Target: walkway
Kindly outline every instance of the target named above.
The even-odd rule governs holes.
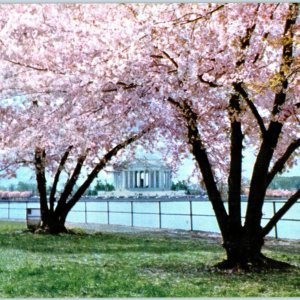
[[[161,235],[176,237],[189,238],[193,239],[195,238],[200,239],[198,238],[204,239],[210,243],[222,244],[222,238],[220,234],[211,232],[199,231],[193,231],[170,229],[162,229],[139,227],[134,227],[118,225],[95,224],[77,223],[72,223],[70,222],[65,225],[69,228],[80,228],[84,229],[87,233],[104,232],[113,232],[135,234]],[[295,249],[300,250],[300,240],[290,239],[276,239],[268,236],[265,240],[265,246],[270,246],[274,245],[278,247],[287,247]]]

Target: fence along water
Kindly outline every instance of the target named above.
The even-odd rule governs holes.
[[[209,201],[201,199],[140,199],[96,199],[91,197],[83,199],[74,206],[67,219],[68,222],[91,223],[118,225],[167,229],[198,230],[202,231],[219,232],[219,228],[215,219],[213,210]],[[298,201],[270,233],[269,235],[278,238],[283,238],[300,239],[300,202]],[[26,220],[26,210],[29,208],[39,208],[39,203],[36,199],[30,198],[26,200],[16,200],[12,201],[0,200],[0,219],[21,220]],[[283,200],[266,200],[263,210],[264,216],[262,222],[262,226],[267,223],[274,213],[280,209],[284,202]],[[246,209],[246,202],[242,202],[242,213],[244,216]]]

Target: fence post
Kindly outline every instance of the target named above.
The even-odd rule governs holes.
[[[131,227],[133,227],[133,201],[130,201],[131,205]]]
[[[87,203],[85,199],[85,222],[87,225]]]
[[[8,219],[10,219],[10,201],[8,199]]]
[[[27,224],[27,213],[28,205],[28,201],[27,199],[25,203],[26,203],[25,210],[25,214],[26,222]]]
[[[193,231],[193,216],[192,205],[192,201],[191,200],[189,201],[190,205],[190,217],[191,231]]]
[[[277,223],[276,223],[274,228],[275,232],[275,239],[278,239],[278,234]],[[276,202],[275,201],[271,202],[273,203],[273,213],[275,216],[276,212]]]
[[[162,227],[161,224],[162,226],[161,221],[161,201],[158,201],[159,207],[159,229],[163,228]]]
[[[107,223],[109,226],[110,222],[109,209],[109,201],[107,201]]]

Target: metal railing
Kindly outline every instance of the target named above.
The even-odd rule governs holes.
[[[137,217],[140,216],[154,216],[153,223],[157,224],[150,227],[162,229],[182,229],[194,231],[197,230],[201,230],[201,226],[196,226],[197,218],[215,218],[214,213],[197,213],[193,207],[195,203],[209,203],[209,201],[199,200],[176,200],[178,201],[163,199],[165,200],[152,199],[140,201],[139,199],[132,200],[126,199],[90,200],[78,202],[78,205],[74,207],[70,214],[71,215],[77,214],[84,223],[96,223],[89,221],[91,214],[102,214],[102,218],[98,219],[97,223],[101,224],[116,225],[123,225],[111,220],[113,215],[119,215],[121,220],[123,215],[129,217],[129,222],[125,225],[135,227],[148,227],[150,226],[137,225]],[[37,207],[39,203],[28,200],[2,201],[0,203],[0,219],[16,220],[26,220],[26,212],[28,208]],[[185,203],[186,207],[185,212],[181,212],[180,209],[176,212],[167,212],[162,208],[162,204],[169,203],[174,203],[176,206],[176,202]],[[176,222],[170,227],[163,225],[163,221],[172,216],[175,217],[185,217],[185,228],[180,228]],[[274,226],[273,235],[276,239],[280,237],[287,237],[283,234],[279,236],[279,232],[280,222],[284,221],[289,222],[297,222],[297,227],[300,219],[296,218],[283,218]],[[274,214],[279,208],[279,206],[285,202],[281,200],[266,200],[266,203],[270,203],[269,212]],[[144,211],[138,211],[135,206],[143,203],[156,203],[156,210]],[[112,208],[112,204],[119,203],[127,204],[128,209],[120,210],[116,210]],[[88,203],[92,202],[96,208],[91,211],[88,207]],[[271,215],[269,216],[261,219],[267,221],[270,219]],[[294,206],[297,210],[300,203],[299,201]],[[216,230],[212,228],[211,232],[218,232],[218,229]],[[102,209],[99,208],[100,204],[98,203],[102,203]],[[76,220],[70,220],[70,222],[76,222]],[[299,232],[299,237],[295,237],[300,239],[300,229]],[[105,209],[103,209],[103,204],[105,204]]]

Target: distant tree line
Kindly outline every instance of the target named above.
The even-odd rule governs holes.
[[[28,183],[20,181],[16,184],[10,184],[8,188],[3,186],[0,187],[0,190],[7,191],[5,190],[12,191],[21,191],[19,192],[26,191],[30,191],[34,194],[38,193],[37,192],[37,187],[35,183]]]
[[[26,191],[30,191],[34,194],[33,195],[37,194],[37,187],[35,183],[28,183],[20,181],[16,184],[10,184],[8,188],[9,191],[20,191],[18,192]],[[89,189],[86,193],[86,195],[93,196],[97,195],[99,191],[114,191],[115,189],[114,185],[107,182],[103,182],[99,179],[94,187],[95,188]],[[51,189],[49,186],[47,189],[47,193],[50,194]],[[7,188],[5,187],[0,187],[0,190],[7,190]]]
[[[115,189],[114,185],[106,182],[104,183],[100,180],[98,180],[94,188],[93,189],[89,189],[86,194],[90,196],[95,196],[97,195],[99,191],[114,191]]]
[[[182,190],[186,191],[190,190],[189,189],[188,185],[186,181],[182,180],[183,181],[179,181],[175,183],[173,182],[172,181],[171,190],[176,191]]]
[[[173,191],[186,191],[184,192],[188,195],[200,195],[204,193],[202,189],[201,189],[199,185],[192,185],[187,183],[189,182],[182,180],[182,181],[175,182],[177,183],[172,182],[171,189]]]
[[[294,190],[298,190],[300,187],[300,176],[290,176],[292,177],[284,176],[276,176],[273,181],[270,185],[270,189],[277,189]]]

